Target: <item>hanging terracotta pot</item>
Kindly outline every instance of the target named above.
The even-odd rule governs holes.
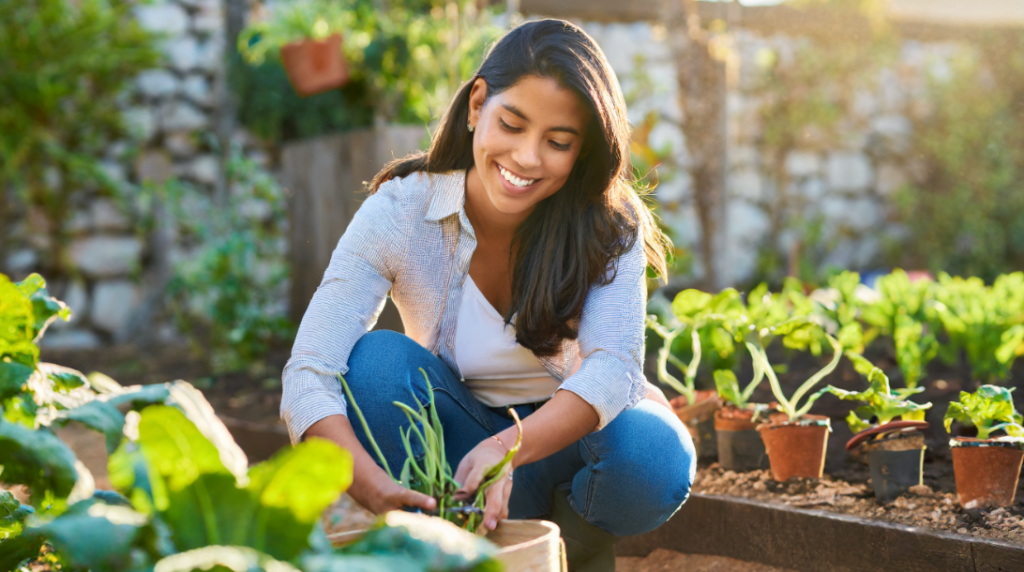
[[[992,439],[982,440],[972,438],[958,437],[953,440],[952,453],[955,479],[959,503],[966,509],[1006,507],[1013,504],[1024,456],[1024,452],[1018,445],[1011,443],[1001,443]]]
[[[804,415],[798,422],[790,422],[782,415],[772,415],[770,422],[759,425],[757,429],[761,434],[769,460],[773,479],[782,483],[792,477],[821,478],[823,473],[828,434],[831,430],[827,417],[815,415]]]
[[[706,459],[714,459],[717,455],[716,435],[714,429],[714,412],[722,406],[716,390],[697,390],[695,397],[695,403],[689,403],[685,396],[674,397],[670,402],[675,413],[691,433],[699,458]]]
[[[348,67],[342,51],[342,37],[338,34],[333,34],[322,40],[306,39],[286,44],[280,50],[282,62],[288,77],[295,91],[303,98],[343,86],[348,80]]]

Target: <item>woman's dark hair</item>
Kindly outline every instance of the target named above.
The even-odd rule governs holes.
[[[591,118],[581,152],[564,186],[537,205],[517,232],[510,305],[504,317],[507,324],[517,314],[515,326],[518,343],[540,356],[556,354],[564,340],[577,338],[579,319],[588,290],[596,283],[606,284],[614,278],[616,260],[634,246],[636,240],[643,240],[649,266],[665,276],[667,239],[658,228],[651,213],[630,183],[628,168],[630,130],[620,86],[602,51],[586,33],[569,22],[549,19],[525,23],[510,31],[490,50],[474,77],[461,87],[442,118],[426,153],[421,152],[389,163],[369,184],[372,193],[388,180],[421,171],[439,173],[473,166],[473,136],[467,129],[471,88],[477,77],[486,80],[488,98],[505,91],[527,76],[555,79],[561,87],[574,90],[589,107]]]

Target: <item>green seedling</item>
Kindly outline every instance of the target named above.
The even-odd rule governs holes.
[[[401,409],[410,422],[409,427],[399,431],[407,456],[397,480],[376,441],[343,376],[338,376],[349,403],[356,414],[371,446],[385,470],[392,479],[408,488],[432,497],[437,501],[437,515],[470,531],[476,531],[481,524],[486,490],[503,476],[505,467],[512,461],[521,447],[522,433],[521,421],[513,408],[508,409],[519,431],[515,444],[501,461],[486,471],[482,482],[471,502],[456,499],[455,495],[461,486],[454,478],[452,470],[446,456],[443,427],[437,414],[432,386],[425,371],[419,368],[426,381],[429,400],[425,405],[413,394],[417,409],[397,401],[392,403]],[[418,458],[414,451],[414,442],[423,450],[423,455]]]
[[[778,379],[768,360],[764,347],[757,347],[752,344],[747,347],[752,350],[753,359],[769,378],[773,394],[778,402],[780,410],[787,415],[790,422],[800,421],[803,416],[807,414],[815,401],[821,396],[821,391],[808,396],[808,392],[824,379],[828,375],[834,371],[842,355],[842,347],[837,339],[826,334],[826,338],[833,348],[834,354],[832,360],[823,368],[806,381],[788,398],[782,390]],[[806,396],[806,401],[801,405],[801,401]]]
[[[926,367],[938,354],[940,347],[935,332],[939,323],[934,301],[935,283],[929,280],[912,282],[903,270],[897,269],[890,274],[879,278],[874,286],[878,297],[862,305],[862,319],[880,334],[891,338],[897,362],[903,374],[905,387],[915,389],[926,372]]]
[[[688,403],[693,404],[696,399],[696,378],[706,345],[713,350],[715,360],[724,363],[731,362],[735,347],[730,335],[720,327],[721,322],[742,308],[738,292],[730,288],[715,295],[692,289],[685,290],[677,295],[671,304],[672,314],[663,318],[665,323],[660,322],[655,315],[648,316],[647,325],[664,340],[658,354],[658,379],[686,398]],[[675,342],[682,336],[690,336],[691,359],[687,364],[673,353]],[[670,373],[666,367],[670,363],[683,372],[684,379],[680,380]]]
[[[736,374],[730,370],[715,370],[714,375],[717,391],[721,399],[739,409],[753,409],[754,413],[752,420],[757,420],[759,416],[769,409],[768,404],[751,404],[749,400],[754,391],[765,377],[765,373],[759,361],[755,359],[753,363],[754,375],[750,383],[744,388],[740,389]],[[747,342],[747,349],[753,355],[757,350],[754,344]]]
[[[982,385],[975,393],[961,392],[959,400],[950,404],[944,417],[945,430],[950,431],[953,420],[967,425],[977,427],[978,439],[989,439],[992,433],[999,431],[1005,432],[1006,436],[997,438],[1001,441],[1024,442],[1024,417],[1015,410],[1011,394],[1014,388],[1007,388],[991,385]]]
[[[932,403],[918,404],[907,399],[910,395],[922,392],[924,388],[897,390],[896,396],[891,392],[888,377],[878,368],[859,355],[850,352],[846,355],[853,360],[858,370],[867,377],[869,388],[860,392],[847,391],[831,386],[826,387],[819,393],[830,393],[843,400],[864,402],[864,404],[848,414],[846,421],[854,435],[869,428],[871,419],[876,419],[879,425],[883,425],[898,417],[904,420],[923,421],[925,411],[931,407]]]

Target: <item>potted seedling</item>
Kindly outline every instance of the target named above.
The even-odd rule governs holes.
[[[949,431],[954,420],[977,428],[977,438],[957,437],[951,441],[955,479],[959,501],[964,509],[1005,507],[1013,504],[1024,455],[1024,431],[1021,414],[1015,410],[1011,395],[1013,389],[984,384],[975,393],[961,392],[959,400],[950,404],[944,417],[945,428]]]
[[[768,468],[768,459],[762,438],[756,428],[761,421],[766,420],[769,412],[774,411],[777,404],[750,403],[751,394],[765,377],[759,361],[754,360],[754,377],[748,385],[741,390],[736,375],[730,370],[715,370],[714,375],[717,391],[723,403],[722,407],[715,411],[714,418],[719,465],[726,470],[745,471]],[[748,350],[753,354],[756,350],[754,345],[748,343]]]
[[[666,324],[662,324],[655,316],[648,316],[647,325],[664,340],[658,353],[657,368],[659,381],[675,390],[679,395],[669,401],[675,413],[689,429],[697,447],[699,456],[713,458],[718,449],[715,440],[713,413],[721,406],[716,390],[696,390],[696,378],[703,354],[702,330],[708,336],[717,336],[726,342],[725,351],[731,346],[731,339],[718,328],[714,327],[716,320],[721,319],[723,312],[739,303],[739,293],[733,289],[727,289],[715,296],[692,288],[678,294],[673,301],[671,314],[663,318]],[[691,358],[687,364],[673,353],[673,348],[680,336],[688,336],[690,340]],[[669,362],[684,374],[684,380],[680,380],[668,371]]]
[[[350,73],[342,49],[342,35],[346,14],[337,3],[326,0],[294,0],[275,4],[266,18],[259,19],[249,25],[238,37],[238,48],[248,62],[255,65],[262,63],[268,53],[279,55],[283,66],[294,89],[300,96],[305,97],[341,87],[347,82]]]
[[[922,430],[929,426],[923,419],[924,411],[931,407],[932,403],[918,404],[907,399],[910,395],[920,392],[924,388],[899,390],[896,395],[891,392],[888,379],[882,371],[857,354],[847,353],[848,357],[853,360],[857,370],[866,375],[870,386],[867,390],[859,392],[848,391],[829,386],[821,390],[845,400],[859,401],[864,404],[848,414],[846,421],[854,435],[846,444],[846,450],[862,459],[866,457],[872,477],[872,483],[877,501],[885,503],[893,500],[912,486],[922,484],[922,471],[925,447]]]
[[[827,365],[808,379],[789,398],[784,394],[775,372],[772,368],[763,347],[754,348],[753,359],[768,377],[773,394],[778,402],[779,413],[771,416],[770,421],[758,426],[768,455],[773,478],[781,482],[793,477],[820,478],[823,473],[828,434],[831,430],[828,417],[807,414],[812,405],[823,393],[808,393],[835,369],[842,355],[840,342],[831,336],[825,335],[834,352],[833,358]],[[808,322],[801,326],[791,326],[803,329],[816,327]]]

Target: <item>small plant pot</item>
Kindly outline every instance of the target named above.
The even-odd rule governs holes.
[[[670,400],[674,412],[688,429],[692,437],[700,459],[715,459],[717,455],[717,448],[714,424],[714,413],[722,406],[716,390],[697,390],[694,403],[690,405],[683,395]]]
[[[964,509],[983,509],[1009,506],[1013,504],[1024,455],[1024,451],[1016,444],[962,437],[958,437],[951,442],[954,470],[958,499]]]
[[[915,449],[895,450],[874,449],[868,453],[869,464],[872,482],[876,500],[881,503],[887,503],[894,500],[913,486],[922,484],[922,473],[925,447]]]
[[[828,435],[831,430],[827,416],[805,415],[801,420],[794,422],[780,419],[777,415],[771,422],[759,425],[757,429],[762,437],[769,460],[773,479],[782,482],[794,477],[822,478]]]
[[[310,96],[343,86],[347,81],[349,76],[348,67],[342,51],[342,37],[338,34],[333,34],[322,40],[307,39],[286,44],[280,50],[281,59],[287,75],[296,93],[303,97]]]
[[[716,411],[714,417],[719,465],[726,470],[747,471],[769,468],[769,463],[763,440],[752,419],[754,411],[739,409],[730,405]]]
[[[911,421],[899,420],[871,427],[854,435],[846,444],[846,450],[855,461],[865,464],[869,464],[868,453],[877,448],[889,448],[889,450],[900,450],[923,447],[924,443],[923,435],[919,432],[929,428],[929,423],[922,421]],[[911,438],[915,441],[912,445],[906,440],[901,441],[900,448],[893,449],[890,440],[903,437]]]

